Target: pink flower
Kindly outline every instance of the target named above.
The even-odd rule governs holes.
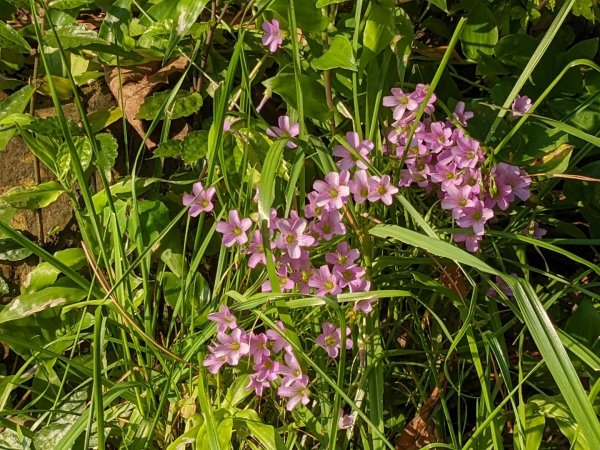
[[[399,88],[391,88],[391,96],[385,96],[382,102],[383,106],[393,108],[393,116],[394,120],[399,120],[404,117],[406,112],[412,112],[418,109],[419,103],[414,97],[405,93]]]
[[[230,247],[237,243],[240,245],[244,244],[248,241],[248,237],[246,231],[251,227],[252,223],[251,219],[245,218],[240,220],[239,214],[237,210],[231,210],[229,213],[229,219],[227,222],[223,221],[219,221],[216,226],[216,231],[223,234],[223,245],[226,247]]]
[[[247,334],[239,328],[235,328],[229,336],[223,332],[217,334],[217,339],[221,343],[214,348],[214,355],[218,358],[225,356],[227,364],[234,366],[238,364],[241,357],[248,355],[250,348]]]
[[[187,194],[183,196],[183,202],[184,206],[189,206],[188,214],[192,217],[197,217],[202,212],[209,212],[213,210],[214,206],[212,202],[212,199],[216,192],[215,187],[210,187],[209,189],[205,190],[201,182],[198,182],[193,184],[193,195]]]
[[[304,406],[310,402],[309,394],[310,396],[310,391],[307,386],[308,382],[308,376],[304,375],[300,380],[298,380],[293,384],[289,386],[280,385],[277,394],[281,397],[288,398],[288,402],[286,408],[290,412],[301,402]]]
[[[350,429],[353,427],[355,420],[355,416],[352,414],[346,415],[340,410],[338,422],[338,428],[341,430]]]
[[[456,242],[464,242],[467,250],[471,252],[477,252],[479,249],[480,243],[484,236],[473,233],[465,232],[460,232],[462,233],[457,233],[453,235],[453,240]]]
[[[263,22],[262,27],[265,32],[262,38],[262,44],[268,47],[271,53],[275,53],[280,46],[282,45],[283,41],[283,33],[280,29],[279,21],[273,18],[272,22],[267,21]]]
[[[527,96],[523,96],[517,95],[511,106],[512,112],[512,117],[519,117],[523,115],[529,111],[532,107],[532,103],[531,99]]]
[[[483,161],[484,157],[478,141],[465,136],[459,139],[456,146],[452,148],[452,154],[454,155],[454,159],[458,168],[475,168]]]
[[[457,186],[451,184],[446,186],[446,194],[441,203],[441,209],[452,210],[452,215],[455,220],[462,216],[462,209],[465,208],[474,206],[474,202],[472,198],[472,190],[470,186],[457,187]]]
[[[300,131],[300,127],[298,123],[291,123],[289,116],[285,116],[278,117],[278,127],[273,126],[267,129],[266,133],[271,137],[275,138],[290,137],[294,137],[298,136]],[[288,140],[286,147],[293,149],[297,147],[297,146],[292,140]]]
[[[315,240],[312,236],[304,234],[307,224],[306,220],[302,219],[292,220],[279,219],[277,223],[277,227],[281,233],[276,242],[277,247],[283,250],[285,250],[291,259],[297,259],[301,257],[301,247],[307,247],[312,245],[315,241]]]
[[[327,253],[325,258],[327,263],[334,265],[343,265],[350,264],[357,260],[360,256],[359,250],[351,248],[348,243],[344,241],[338,244],[334,253],[333,252]]]
[[[337,278],[339,287],[343,288],[361,279],[365,275],[366,271],[364,268],[355,264],[348,264],[344,265],[335,265],[333,268],[333,273]]]
[[[445,147],[452,145],[453,141],[451,140],[452,134],[452,129],[442,122],[433,122],[430,127],[430,133],[426,137],[427,141],[430,145],[433,151],[438,151]]]
[[[386,205],[391,205],[393,201],[393,195],[400,191],[395,186],[391,185],[389,175],[383,175],[381,178],[377,176],[372,176],[369,181],[370,191],[368,196],[368,200],[372,202],[379,201],[379,200]]]
[[[348,186],[349,176],[348,171],[344,170],[341,173],[331,172],[325,176],[325,180],[316,180],[313,185],[314,190],[318,193],[316,200],[316,205],[322,207],[328,206],[334,209],[341,209],[347,201],[350,194],[350,191]]]
[[[227,306],[221,305],[219,312],[215,312],[208,314],[207,319],[217,324],[217,332],[223,332],[230,328],[232,330],[237,328],[236,318],[230,311]]]
[[[329,322],[324,322],[322,326],[323,333],[317,337],[315,342],[326,350],[330,358],[337,358],[341,345],[341,329],[336,327],[335,325]],[[345,349],[352,349],[352,339],[345,339]],[[350,335],[351,329],[346,327],[346,336]]]
[[[494,216],[493,211],[485,206],[481,200],[475,200],[473,206],[462,208],[462,215],[456,219],[458,225],[463,228],[472,227],[475,234],[480,235],[484,234],[484,226],[486,222]]]
[[[316,296],[323,296],[329,294],[335,295],[340,293],[341,289],[338,285],[338,281],[335,275],[331,274],[329,267],[326,265],[322,265],[319,269],[314,271],[313,275],[308,282],[309,286],[317,289]]]
[[[267,330],[266,333],[267,336],[272,343],[274,353],[278,353],[282,350],[285,350],[286,353],[291,353],[292,351],[291,345],[277,332],[274,330]],[[283,323],[279,320],[276,324],[281,332],[286,332]]]
[[[256,395],[260,397],[263,395],[264,388],[270,387],[270,382],[266,379],[260,377],[258,373],[254,373],[249,376],[249,382],[247,386],[246,385],[246,390],[250,390],[254,389]]]
[[[253,366],[253,370],[254,369],[258,378],[262,380],[272,381],[276,380],[281,369],[279,368],[281,367],[280,362],[274,361],[267,357],[263,357],[258,363]]]
[[[270,357],[270,351],[268,347],[268,336],[264,333],[254,334],[256,333],[249,333],[249,344],[250,346],[249,353],[254,359],[255,363],[260,363],[264,359]]]
[[[326,210],[322,212],[320,220],[312,224],[314,232],[317,233],[320,238],[327,241],[332,239],[336,235],[343,235],[346,233],[346,229],[344,225],[341,221],[342,217],[338,211],[334,210],[332,211]]]
[[[470,111],[465,111],[465,102],[459,101],[456,105],[453,114],[453,116],[460,125],[467,128],[467,121],[474,117],[474,113]]]
[[[220,368],[227,363],[226,355],[222,355],[218,357],[211,353],[204,359],[203,364],[211,374],[215,374],[219,372]]]
[[[282,386],[290,386],[299,381],[303,380],[303,375],[302,370],[299,363],[296,358],[292,353],[286,353],[284,357],[286,364],[280,364],[279,374],[283,376],[282,382]]]
[[[246,251],[250,256],[248,262],[248,266],[251,268],[255,268],[259,264],[266,264],[266,256],[264,251],[262,235],[260,230],[255,230],[252,236],[252,240],[248,247]],[[270,242],[272,248],[274,247],[274,243]]]
[[[364,299],[366,300],[361,300],[355,303],[355,304],[353,308],[354,311],[361,312],[365,314],[368,314],[373,311],[372,302],[372,300],[368,299]]]
[[[349,185],[350,191],[353,195],[354,201],[358,204],[364,203],[368,196],[370,191],[368,175],[366,170],[357,170],[354,175],[354,179],[349,181]]]
[[[288,276],[288,271],[287,266],[282,264],[277,271],[279,286],[282,292],[293,290],[295,286],[294,280]],[[269,279],[262,284],[261,288],[262,292],[272,292],[272,287]]]
[[[346,141],[360,156],[360,158],[356,157],[343,145],[336,145],[333,150],[333,156],[343,158],[335,163],[340,170],[349,170],[355,166],[361,169],[367,169],[367,165],[364,161],[369,162],[369,153],[373,150],[374,146],[373,142],[369,140],[360,140],[357,132],[348,132],[346,135]]]

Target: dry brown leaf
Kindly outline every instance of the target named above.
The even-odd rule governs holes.
[[[169,76],[184,71],[188,63],[188,59],[182,56],[169,62],[166,66],[160,68],[160,62],[156,62],[130,67],[121,68],[119,73],[119,67],[105,67],[105,78],[112,93],[117,100],[127,120],[130,124],[143,139],[146,135],[146,131],[141,120],[135,118],[145,100],[159,85],[169,84]],[[153,149],[157,145],[149,137],[146,141],[147,148]]]
[[[437,386],[432,392],[430,396],[420,409],[416,415],[404,429],[402,434],[395,447],[396,450],[417,450],[429,444],[437,442],[435,437],[433,424],[428,421],[432,413],[439,400],[441,392]]]

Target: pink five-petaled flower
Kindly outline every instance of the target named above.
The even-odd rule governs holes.
[[[216,226],[216,231],[223,234],[223,245],[226,247],[230,247],[237,243],[240,245],[244,244],[248,241],[248,237],[246,231],[251,227],[252,223],[251,219],[247,218],[241,219],[237,210],[231,210],[229,213],[229,219],[227,222],[223,221],[219,221]]]
[[[368,198],[370,189],[369,184],[369,180],[368,175],[366,170],[357,170],[354,175],[354,179],[349,181],[349,185],[350,191],[353,195],[354,200],[357,204],[361,204],[365,202]]]
[[[339,413],[338,425],[338,429],[343,430],[347,429],[351,429],[353,427],[355,420],[355,416],[356,415],[352,414],[345,415],[341,409]]]
[[[405,93],[399,88],[391,88],[391,96],[385,96],[382,102],[383,106],[393,108],[393,116],[394,120],[398,120],[402,119],[406,112],[411,112],[416,110],[420,103],[411,95]]]
[[[456,242],[464,242],[467,250],[471,252],[478,252],[480,243],[484,236],[476,234],[473,232],[461,232],[453,235],[453,240]]]
[[[283,41],[283,34],[280,28],[279,21],[273,18],[272,22],[267,21],[263,22],[262,27],[265,32],[262,38],[262,44],[268,47],[271,53],[275,53],[277,51],[278,47],[282,45]]]
[[[285,386],[282,384],[278,389],[277,394],[281,397],[288,398],[288,402],[286,406],[286,410],[291,411],[301,402],[304,406],[310,402],[309,394],[310,396],[310,391],[307,386],[308,384],[308,376],[304,375],[298,380],[289,386]]]
[[[189,206],[188,214],[192,217],[197,217],[202,212],[209,212],[213,210],[214,206],[212,202],[212,199],[216,192],[216,188],[212,187],[205,190],[201,182],[198,182],[193,184],[193,195],[187,194],[183,196],[183,202],[184,206]]]
[[[316,205],[322,207],[329,205],[330,208],[337,209],[341,209],[347,201],[350,191],[348,186],[349,172],[343,169],[341,173],[331,172],[326,175],[324,180],[316,180],[313,185],[314,190],[319,194],[316,197]]]
[[[360,254],[359,250],[351,248],[346,241],[337,244],[336,251],[334,252],[327,253],[325,257],[327,263],[334,265],[342,265],[351,264],[359,258]]]
[[[217,374],[221,367],[227,363],[226,359],[226,355],[222,355],[218,357],[213,353],[214,349],[209,347],[209,349],[212,352],[204,359],[203,364],[211,374]]]
[[[367,169],[367,165],[364,161],[369,162],[369,155],[374,147],[374,143],[369,140],[360,140],[357,132],[348,132],[345,137],[349,146],[353,148],[360,157],[356,157],[343,145],[336,145],[333,150],[333,156],[343,158],[336,162],[337,167],[341,170],[349,170],[355,166],[361,169]]]
[[[467,121],[474,117],[474,113],[470,111],[465,111],[465,102],[459,101],[456,105],[453,114],[453,116],[460,125],[467,128]]]
[[[269,339],[272,343],[272,348],[275,353],[279,353],[282,349],[287,353],[292,353],[292,348],[288,341],[281,336],[277,331],[270,329],[265,333]],[[283,333],[285,332],[285,328],[282,322],[278,321],[276,324],[278,329]]]
[[[295,137],[299,135],[300,129],[300,125],[297,123],[291,123],[289,116],[280,116],[278,119],[278,127],[273,126],[267,129],[266,133],[271,137],[275,138],[290,137]],[[295,143],[290,140],[289,139],[285,146],[291,149],[298,147]]]
[[[289,386],[302,379],[303,375],[301,367],[298,361],[295,356],[291,353],[286,353],[284,357],[285,364],[280,364],[279,374],[283,376],[282,383],[283,386]]]
[[[322,265],[319,269],[314,271],[313,275],[308,282],[309,286],[317,289],[316,295],[321,296],[329,294],[335,295],[340,293],[341,289],[338,285],[338,281],[336,276],[330,272],[330,268],[326,265]]]
[[[226,361],[229,365],[234,366],[238,364],[241,357],[248,355],[250,348],[247,333],[239,328],[235,328],[229,336],[223,332],[217,334],[217,338],[220,344],[215,347],[213,353],[217,358],[225,356]]]
[[[221,305],[218,312],[209,313],[207,317],[210,321],[217,323],[217,332],[224,332],[229,328],[233,330],[237,328],[236,318],[230,311],[227,306]]]
[[[469,185],[458,187],[452,184],[448,184],[446,187],[446,195],[442,200],[441,205],[442,209],[448,210],[452,210],[452,215],[455,220],[461,217],[463,208],[474,206],[474,202],[472,197],[472,189]]]
[[[368,197],[369,202],[382,201],[386,205],[391,205],[393,201],[393,195],[397,193],[400,190],[394,186],[390,183],[390,179],[389,175],[383,175],[381,178],[377,176],[372,176],[369,181],[370,191]]]
[[[512,117],[519,117],[523,115],[529,111],[532,107],[532,103],[531,99],[527,96],[523,96],[517,95],[511,106],[512,112]]]
[[[249,344],[250,346],[249,353],[253,358],[256,363],[260,363],[264,358],[268,358],[270,355],[270,351],[268,347],[268,338],[266,334],[262,333],[256,334],[252,332],[249,335]]]
[[[313,237],[303,233],[307,226],[307,221],[303,219],[291,220],[281,219],[277,221],[277,227],[280,232],[280,234],[276,242],[278,248],[286,251],[288,255],[291,259],[299,259],[301,256],[301,247],[307,247],[312,245],[316,241]]]
[[[329,322],[324,322],[322,326],[323,333],[317,337],[315,342],[326,350],[329,357],[333,358],[337,358],[341,345],[342,338],[341,337],[341,329]],[[345,349],[352,349],[352,339],[345,339]],[[350,328],[346,328],[346,336],[350,335]]]
[[[483,201],[479,200],[474,200],[473,206],[462,208],[462,215],[456,219],[459,226],[463,228],[473,227],[472,228],[475,234],[480,235],[484,234],[484,226],[486,222],[494,216],[493,211],[485,206]]]

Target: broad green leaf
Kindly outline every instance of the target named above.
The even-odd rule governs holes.
[[[284,450],[287,448],[284,441],[273,426],[265,424],[255,410],[249,409],[236,412],[234,419],[234,423],[236,428],[241,425],[246,427],[250,431],[250,435],[254,438],[259,441],[262,446],[267,450]]]
[[[498,40],[498,31],[496,23],[496,18],[484,2],[478,1],[474,1],[468,15],[468,21],[460,38],[463,52],[467,57],[473,60],[478,60],[480,53],[491,55],[494,53],[494,48]]]
[[[42,262],[29,273],[21,289],[23,294],[29,294],[53,285],[61,271],[53,265],[47,262]],[[86,257],[82,249],[78,248],[73,248],[57,251],[54,255],[57,260],[74,270],[78,270],[82,268],[86,265],[87,261]]]
[[[130,25],[132,18],[131,0],[116,0],[107,10],[105,19],[103,20],[99,31],[98,36],[108,42],[120,46],[124,46],[126,40],[130,35]],[[103,61],[110,64],[116,64],[117,59],[115,55],[108,53],[100,53],[99,58]]]
[[[350,0],[317,0],[315,7],[319,8],[325,7],[332,4],[344,3]]]
[[[153,158],[162,157],[181,157],[182,151],[182,141],[170,140],[172,141],[167,141],[160,144],[153,153]]]
[[[99,152],[96,156],[96,166],[99,170],[103,171],[108,180],[112,180],[111,169],[113,168],[118,155],[118,145],[117,141],[113,135],[109,133],[103,133],[95,135],[99,145]]]
[[[529,172],[542,173],[548,175],[564,173],[568,169],[570,160],[574,146],[569,144],[561,144],[559,147],[545,155],[541,159],[533,161],[529,165],[530,169]]]
[[[383,0],[370,3],[371,9],[365,25],[363,39],[364,50],[361,57],[360,66],[362,70],[374,57],[391,44],[393,38],[395,33],[395,6],[393,0]]]
[[[51,181],[31,187],[25,187],[19,186],[11,189],[0,196],[0,200],[4,201],[14,208],[23,209],[35,209],[45,207],[57,200],[64,190],[60,184],[54,181]]]
[[[600,314],[589,299],[584,298],[575,311],[568,320],[565,326],[565,331],[577,339],[590,349],[596,348],[600,350]]]
[[[80,8],[84,6],[90,5],[94,3],[94,0],[52,0],[48,5],[49,8],[60,10],[71,10]]]
[[[448,12],[447,1],[448,0],[429,0],[429,3],[435,6],[445,12]]]
[[[128,57],[137,56],[114,45],[99,37],[97,33],[82,25],[70,24],[56,27],[54,30],[47,31],[43,38],[45,42],[48,46],[58,48],[58,41],[64,50],[74,50],[87,49]]]
[[[378,225],[369,231],[371,235],[383,238],[388,238],[399,241],[411,246],[422,249],[434,255],[450,259],[462,264],[475,268],[489,274],[497,275],[499,272],[475,256],[456,246],[444,241],[430,237],[396,225]]]
[[[2,296],[9,293],[9,287],[4,278],[0,277],[0,296]]]
[[[0,261],[19,261],[28,258],[32,253],[31,251],[21,246],[17,243],[10,239],[2,238],[0,241]]]
[[[186,136],[182,142],[181,154],[183,161],[187,164],[193,164],[208,154],[208,136],[209,132],[205,130],[198,130],[200,131],[195,131]]]
[[[325,87],[312,77],[302,74],[298,80],[300,84],[303,95],[303,103],[305,115],[324,122],[329,117],[329,113],[325,100]],[[295,86],[295,75],[292,73],[280,73],[274,77],[262,82],[264,86],[281,96],[287,104],[297,110],[297,102]]]
[[[180,91],[175,96],[171,104],[166,112],[172,119],[186,117],[195,113],[201,108],[203,102],[202,97],[197,91],[192,93]],[[171,95],[170,91],[159,92],[147,98],[142,105],[136,117],[137,119],[154,120],[158,111]]]
[[[87,118],[92,130],[96,133],[102,130],[113,123],[122,118],[123,112],[119,107],[112,107],[104,110],[95,111],[89,114]]]
[[[236,406],[254,391],[251,389],[247,389],[248,384],[250,380],[248,374],[243,374],[238,376],[227,390],[225,397],[224,406],[232,409],[232,413]]]
[[[296,23],[297,27],[306,32],[318,32],[322,31],[327,27],[328,19],[323,15],[321,10],[316,5],[316,0],[295,0],[294,3]],[[275,0],[268,5],[268,9],[277,13],[282,18],[287,21],[289,5],[289,0]],[[257,3],[261,6],[267,4],[267,0],[262,0]]]
[[[62,287],[49,287],[37,292],[18,296],[0,310],[0,323],[3,323],[23,318],[51,308],[79,301],[83,299],[88,295],[88,291],[75,287]]]
[[[0,48],[9,49],[20,52],[25,54],[29,54],[32,50],[30,46],[27,42],[21,35],[21,34],[6,23],[4,21],[0,21]]]
[[[18,114],[23,113],[36,89],[32,86],[29,85],[22,88],[9,96],[0,103],[0,120],[4,119],[14,114]],[[3,131],[0,131],[0,152],[4,149],[17,130],[16,128]]]
[[[357,67],[353,52],[352,45],[348,38],[342,35],[336,35],[331,42],[329,49],[321,56],[312,61],[311,65],[318,70],[327,70],[337,68],[346,69],[356,71]]]
[[[142,236],[142,242],[147,245],[154,241],[169,224],[170,220],[169,215],[169,210],[163,202],[156,200],[138,200],[137,205],[139,215],[140,223],[137,223],[137,218],[135,214],[132,214],[128,223],[128,233],[134,241],[136,236],[140,232]]]

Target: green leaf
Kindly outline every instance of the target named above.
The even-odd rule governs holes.
[[[123,112],[119,107],[112,107],[107,109],[96,111],[89,114],[87,118],[92,130],[97,133],[118,120],[122,118]]]
[[[52,0],[48,5],[48,7],[53,9],[60,10],[69,10],[78,9],[84,6],[90,5],[94,3],[94,0]]]
[[[233,410],[236,406],[253,392],[252,389],[247,389],[248,384],[250,379],[248,374],[243,374],[238,376],[227,390],[225,397],[224,405],[232,409]]]
[[[53,265],[47,262],[42,262],[29,273],[21,289],[23,294],[29,294],[53,285],[57,279],[61,271]],[[78,270],[82,268],[86,265],[87,261],[85,254],[81,248],[73,248],[57,251],[54,255],[56,259],[68,267],[74,270]]]
[[[478,60],[480,53],[490,55],[494,54],[494,48],[498,40],[498,30],[495,17],[485,3],[480,1],[475,1],[468,15],[468,21],[460,38],[462,46],[463,52],[467,57],[473,60]]]
[[[33,187],[23,187],[19,186],[11,189],[0,196],[0,200],[4,201],[14,208],[23,209],[35,209],[45,207],[57,200],[64,191],[61,185],[53,180]]]
[[[36,89],[32,86],[25,86],[9,96],[0,103],[0,120],[4,119],[13,114],[18,114],[23,113]],[[0,132],[0,152],[4,149],[17,130],[16,128]]]
[[[96,156],[96,167],[100,170],[104,172],[108,180],[112,180],[111,169],[113,168],[118,155],[118,145],[117,141],[113,135],[109,133],[103,133],[95,135],[99,145],[99,152]]]
[[[450,259],[462,264],[475,268],[489,274],[498,275],[499,272],[475,256],[456,246],[444,241],[430,237],[396,225],[378,225],[369,231],[371,235],[383,238],[390,238],[424,250],[434,255]]]
[[[171,140],[173,141],[167,141],[160,144],[153,153],[153,158],[162,157],[181,157],[182,151],[182,141]]]
[[[176,94],[174,99],[166,112],[172,119],[186,117],[195,113],[201,108],[203,102],[202,97],[198,92],[189,93],[181,91]],[[154,120],[158,111],[171,95],[171,91],[163,91],[155,94],[147,98],[142,105],[136,117],[137,119]]]
[[[14,29],[3,21],[0,21],[0,48],[6,49],[10,49],[22,53],[27,54],[31,53],[32,49],[25,39]]]
[[[351,43],[348,38],[342,35],[336,35],[331,42],[330,48],[320,57],[312,61],[311,65],[318,70],[327,70],[337,68],[347,69],[353,71],[357,70],[356,60],[355,60]]]
[[[23,318],[51,308],[79,301],[88,296],[87,291],[80,288],[59,286],[61,287],[49,287],[38,292],[20,295],[14,299],[0,311],[0,323],[3,323]]]
[[[99,37],[97,33],[82,25],[69,24],[69,25],[58,26],[53,30],[48,31],[43,37],[44,41],[48,46],[58,48],[57,38],[64,50],[69,50],[87,49],[114,54],[120,56],[131,57],[136,55],[122,49],[116,45],[110,43]]]
[[[207,155],[208,151],[208,136],[209,132],[205,130],[198,130],[200,131],[195,131],[186,136],[182,142],[181,155],[184,162],[191,165]]]
[[[4,278],[0,277],[0,297],[9,293],[9,287]]]
[[[26,249],[21,246],[17,243],[10,239],[0,239],[0,261],[19,261],[28,258],[32,254],[31,250]]]
[[[447,1],[445,0],[429,0],[429,3],[435,6],[445,12],[448,12],[447,3]]]
[[[391,44],[395,30],[395,6],[393,0],[380,0],[382,1],[371,2],[371,9],[364,28],[363,44],[366,50],[361,57],[360,65],[363,69],[371,59]]]
[[[600,329],[600,314],[589,299],[584,298],[578,306],[573,314],[568,320],[565,326],[565,332],[576,338],[586,346],[591,349],[598,346],[600,338],[598,333]]]
[[[138,233],[142,233],[142,242],[147,245],[154,241],[168,226],[170,221],[169,216],[169,210],[163,202],[156,200],[139,200],[137,206],[139,215],[140,223],[137,223],[137,216],[132,214],[128,223],[128,233],[135,242],[135,237]]]
[[[296,26],[305,32],[318,32],[322,31],[327,27],[328,21],[327,17],[324,16],[321,11],[316,5],[316,0],[301,0],[294,3],[296,22]],[[277,13],[285,20],[288,18],[289,0],[275,0],[268,5],[268,9]],[[266,0],[261,0],[258,5],[261,6],[268,3]]]
[[[312,77],[302,74],[298,78],[303,96],[303,103],[305,115],[321,121],[327,120],[329,116],[329,112],[325,100],[325,87]],[[264,86],[281,96],[288,105],[297,110],[297,101],[295,87],[295,78],[294,74],[288,73],[280,73],[274,77],[262,82]]]
[[[317,0],[315,7],[320,8],[333,4],[343,3],[350,0]]]
[[[278,139],[271,145],[263,166],[259,187],[259,198],[258,203],[259,221],[266,220],[268,226],[270,217],[270,210],[272,206],[275,194],[275,185],[277,176],[281,163],[286,142],[286,139]]]
[[[234,423],[237,427],[241,425],[247,427],[252,437],[259,441],[262,446],[267,450],[284,450],[287,448],[284,441],[273,426],[265,424],[255,410],[249,409],[244,409],[246,410],[236,412],[234,419]]]

